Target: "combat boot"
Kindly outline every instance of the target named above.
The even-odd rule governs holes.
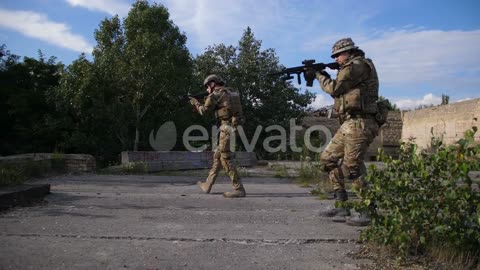
[[[339,207],[341,208],[334,207],[333,208],[329,208],[325,210],[319,212],[319,215],[323,217],[337,217],[341,218],[334,221],[339,222],[345,222],[344,217],[350,216],[350,210],[345,208]],[[335,197],[337,201],[339,201],[343,202],[348,200],[348,196],[346,191],[344,190],[335,190]]]
[[[213,184],[213,183],[198,181],[197,184],[202,190],[203,192],[208,194],[208,192],[209,194],[212,188]]]
[[[346,220],[346,224],[352,226],[366,226],[371,224],[371,219],[369,215],[365,212],[361,212],[359,216],[356,216]]]
[[[245,190],[243,186],[239,187],[241,188],[236,189],[232,192],[225,192],[223,195],[224,197],[229,198],[245,197],[246,195],[246,194]]]

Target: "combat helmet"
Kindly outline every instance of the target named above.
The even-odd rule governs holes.
[[[358,49],[358,48],[355,44],[351,38],[344,38],[339,40],[333,45],[332,50],[332,52],[331,57],[333,58],[340,53],[350,50],[354,49]]]
[[[215,83],[224,85],[225,83],[225,82],[220,76],[215,74],[210,74],[212,75],[207,76],[204,81],[203,85],[208,85],[206,84],[212,81],[216,82]]]

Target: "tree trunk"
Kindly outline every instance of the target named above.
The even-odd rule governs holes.
[[[139,131],[138,124],[136,125],[135,134],[134,149],[132,150],[137,151],[138,151],[139,137]]]

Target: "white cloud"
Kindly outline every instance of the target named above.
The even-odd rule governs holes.
[[[403,110],[412,109],[416,108],[422,105],[437,105],[441,104],[442,100],[442,98],[434,95],[435,94],[430,93],[426,94],[423,98],[419,99],[404,99],[393,101],[392,102],[398,106],[396,107],[398,107]]]
[[[66,2],[73,6],[77,6],[86,8],[90,10],[103,12],[107,13],[111,15],[117,15],[123,16],[127,15],[130,8],[130,4],[124,1],[114,0],[66,0]]]
[[[191,46],[201,51],[210,45],[223,43],[228,45],[237,43],[240,38],[243,31],[249,26],[253,29],[256,34],[259,32],[270,32],[274,29],[281,29],[280,25],[282,21],[287,21],[295,17],[295,12],[291,11],[287,15],[282,8],[289,3],[286,1],[266,0],[262,1],[252,0],[235,1],[215,0],[185,0],[181,1],[173,0],[165,0],[165,5],[169,10],[172,19],[181,29],[187,33]]]
[[[333,104],[333,99],[325,94],[317,94],[315,99],[314,102],[311,103],[309,107],[315,110],[317,110],[323,107],[328,106]]]
[[[68,25],[61,23],[50,21],[46,15],[29,11],[15,11],[0,9],[0,27],[4,27],[20,33],[26,36],[44,41],[48,43],[68,49],[73,51],[90,53],[93,48],[86,40],[85,38],[80,35],[72,33]]]
[[[386,32],[375,38],[363,40],[359,44],[371,58],[375,60],[381,82],[394,85],[413,85],[421,83],[427,83],[439,87],[459,87],[459,84],[480,86],[480,63],[479,58],[474,56],[478,53],[478,45],[480,41],[480,30],[466,31],[415,30],[399,30]]]

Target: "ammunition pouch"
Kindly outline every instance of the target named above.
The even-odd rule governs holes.
[[[362,97],[360,93],[360,88],[356,88],[351,90],[347,93],[336,98],[335,97],[334,107],[337,113],[342,114],[344,114],[348,112],[361,112],[363,109],[363,102]]]
[[[360,111],[362,111],[364,106],[363,107],[363,102],[361,94],[360,88],[355,88],[353,89],[352,89],[341,97],[343,102],[343,107],[345,112]]]
[[[216,115],[218,119],[223,120],[227,120],[231,118],[231,112],[228,106],[224,106],[219,108],[216,110]]]

